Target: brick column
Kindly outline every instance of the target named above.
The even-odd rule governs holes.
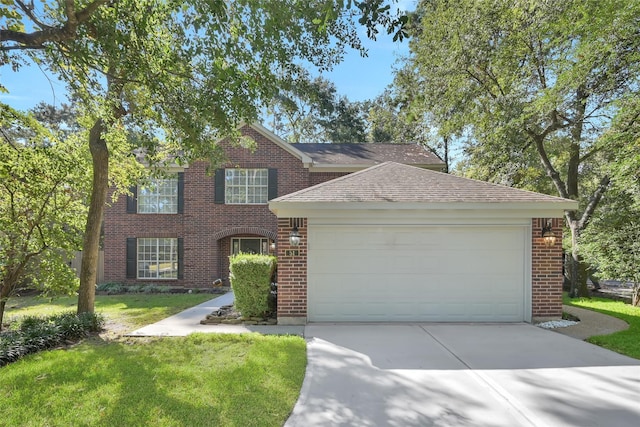
[[[559,218],[549,219],[552,225],[552,229],[556,236],[556,243],[550,247],[546,246],[541,235],[542,229],[547,222],[547,218],[532,218],[532,293],[532,320],[555,319],[562,318],[562,286],[563,282],[562,269],[562,228],[563,220]]]
[[[278,218],[278,240],[277,244],[278,268],[278,295],[277,314],[278,324],[287,325],[298,325],[306,323],[307,314],[307,218]],[[289,233],[296,224],[301,237],[300,245],[296,247],[289,245]]]

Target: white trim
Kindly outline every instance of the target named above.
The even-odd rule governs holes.
[[[309,167],[309,171],[317,173],[326,172],[346,172],[350,173],[360,171],[377,165],[373,163],[363,164],[330,164],[326,163],[320,164],[315,163]],[[411,164],[408,166],[412,166],[435,171],[440,172],[444,169],[445,164]]]

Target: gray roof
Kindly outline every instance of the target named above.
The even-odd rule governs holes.
[[[548,203],[575,204],[575,202],[567,199],[518,189],[452,175],[393,162],[386,162],[381,164],[274,199],[273,202],[325,202],[329,203],[356,202],[367,202],[452,203],[458,202],[467,203],[504,203],[509,202]]]
[[[416,144],[363,143],[358,144],[346,143],[334,144],[312,143],[298,143],[290,145],[311,158],[315,164],[338,165],[374,165],[389,161],[412,165],[440,165],[444,166],[444,162],[436,155],[423,147]]]

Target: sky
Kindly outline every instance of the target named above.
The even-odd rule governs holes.
[[[345,95],[351,101],[359,101],[376,98],[393,80],[393,68],[399,58],[408,54],[408,48],[407,41],[401,42],[393,42],[392,37],[385,34],[379,34],[376,41],[368,40],[363,30],[362,38],[365,46],[368,50],[368,57],[361,57],[359,52],[352,49],[348,49],[343,61],[331,71],[323,73],[322,76],[334,82],[340,95]],[[35,65],[21,67],[16,73],[8,66],[0,66],[0,82],[9,90],[9,94],[0,94],[0,101],[20,110],[26,110],[31,108],[42,101],[54,105],[58,105],[66,101],[66,93],[65,86],[53,76]]]

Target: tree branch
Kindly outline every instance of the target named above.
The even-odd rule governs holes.
[[[598,187],[591,197],[578,223],[578,229],[584,229],[588,223],[595,210],[601,199],[608,187],[610,182],[610,177],[607,175],[602,178],[600,182]]]
[[[562,180],[558,171],[553,166],[546,152],[544,145],[544,137],[536,134],[529,129],[525,129],[535,144],[537,150],[544,168],[548,175],[554,183],[561,197],[569,198],[565,184]]]
[[[77,27],[87,21],[98,8],[113,0],[95,0],[80,11],[76,12],[75,7],[75,2],[72,0],[65,0],[65,6],[66,20],[60,27],[55,27],[44,25],[43,29],[29,33],[4,29],[0,30],[0,39],[3,43],[7,41],[15,42],[25,46],[23,49],[33,49],[42,47],[43,43],[60,42],[75,39]],[[0,51],[6,51],[18,49],[16,45],[5,46],[0,44]],[[32,19],[33,22],[40,26],[40,24]]]

